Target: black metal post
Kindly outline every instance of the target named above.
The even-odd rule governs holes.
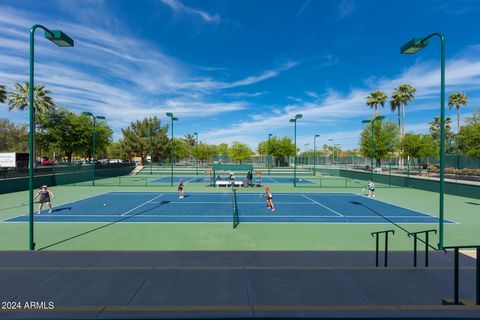
[[[429,261],[428,262],[429,257],[428,255],[429,239],[429,233],[428,231],[424,234],[426,234],[425,249],[425,267],[428,267]]]
[[[414,267],[417,267],[417,236],[418,235],[414,234]]]
[[[376,237],[376,267],[378,267],[379,255],[379,235],[377,232]]]
[[[476,305],[480,305],[480,247],[477,247],[476,250]]]
[[[454,249],[454,304],[457,305],[459,304],[459,249],[458,247]]]
[[[385,245],[384,262],[384,267],[387,267],[388,261],[388,232],[389,231],[385,232]]]

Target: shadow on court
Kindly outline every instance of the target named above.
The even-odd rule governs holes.
[[[372,212],[384,219],[398,228],[408,234],[410,234],[410,231],[401,226],[397,223],[386,217],[379,212],[360,202],[356,201],[351,201],[352,204],[359,205],[364,207],[368,209]],[[438,250],[438,248],[431,246],[433,245],[428,244],[429,247],[435,250]],[[420,238],[417,238],[417,240],[426,244],[424,240]]]
[[[171,202],[172,201],[161,201],[156,205],[152,207],[143,210],[137,213],[130,215],[122,217],[117,220],[106,224],[78,234],[42,247],[37,250],[44,250],[66,242],[71,240],[76,239],[94,232],[111,226],[117,223],[126,221],[134,217],[142,214],[147,213]],[[59,211],[69,209],[72,207],[68,207],[64,208],[56,209]]]
[[[480,206],[480,203],[467,201],[468,202],[464,202],[468,204]]]

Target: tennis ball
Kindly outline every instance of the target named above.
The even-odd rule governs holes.
[[[104,206],[106,206],[105,202],[103,205]]]

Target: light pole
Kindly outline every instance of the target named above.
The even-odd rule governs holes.
[[[196,175],[198,175],[198,160],[199,162],[198,155],[198,133],[196,132],[194,132],[195,137],[196,137],[195,141],[196,157],[196,164],[195,162],[196,168]]]
[[[267,152],[267,161],[268,175],[270,175],[271,169],[272,163],[271,165],[270,150],[270,140],[272,136],[271,132],[270,134],[268,134]]]
[[[170,155],[171,173],[171,186],[173,186],[173,127],[174,121],[178,121],[179,120],[178,118],[173,116],[173,113],[169,112],[167,112],[166,115],[167,117],[171,118],[171,138],[170,151]]]
[[[296,174],[297,156],[297,149],[296,140],[296,136],[297,120],[302,118],[304,116],[301,114],[296,114],[294,118],[289,120],[289,122],[293,122],[294,124],[294,187],[296,187]]]
[[[314,147],[313,151],[314,163],[314,168],[313,173],[314,171],[314,177],[316,174],[316,138],[321,136],[317,134],[314,137]]]
[[[440,98],[441,102],[440,111],[440,177],[439,185],[440,183],[439,212],[439,243],[438,245],[439,249],[443,249],[444,241],[444,148],[445,114],[445,40],[442,34],[435,32],[423,38],[424,39],[415,38],[403,45],[400,49],[401,54],[414,54],[429,45],[427,40],[434,36],[439,37],[440,41],[441,68],[440,91]]]
[[[386,117],[382,116],[376,116],[374,119],[370,120],[362,120],[362,123],[371,123],[371,145],[372,149],[371,164],[370,168],[371,172],[370,176],[370,180],[373,180],[373,159],[375,155],[376,147],[376,145],[374,137],[374,129],[375,121],[380,120],[382,120]]]
[[[93,162],[92,169],[92,185],[95,186],[95,168],[96,148],[96,120],[103,120],[106,118],[103,116],[95,116],[90,112],[82,112],[83,115],[92,117],[93,121],[93,133],[92,152],[92,158]]]
[[[30,65],[29,86],[30,84],[29,93],[29,250],[35,250],[34,233],[33,189],[34,167],[34,141],[35,119],[34,96],[34,36],[37,28],[43,29],[45,32],[43,36],[60,47],[74,47],[74,40],[59,30],[51,30],[39,24],[34,24],[30,30]]]

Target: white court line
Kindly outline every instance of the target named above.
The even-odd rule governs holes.
[[[342,217],[343,217],[345,216],[332,209],[312,199],[304,195],[301,196],[319,205],[336,214]]]
[[[120,215],[120,216],[124,216],[133,211],[143,206],[160,197],[164,195],[165,194],[160,194],[160,195],[153,198],[148,201],[147,201],[132,209]]]
[[[382,219],[381,217],[375,216],[342,216],[344,217],[328,215],[328,216],[323,215],[319,215],[315,216],[314,215],[306,216],[295,215],[295,216],[278,215],[274,214],[270,215],[242,215],[241,213],[240,217],[248,218],[252,217],[259,218],[273,218],[277,219],[284,218],[330,218],[334,219],[345,218],[375,218]],[[231,218],[231,215],[166,215],[159,214],[155,215],[142,215],[138,217],[153,217],[157,218],[180,217],[194,217],[199,218],[210,217]],[[89,214],[91,215],[74,214],[70,215],[66,214],[67,215],[41,215],[42,218],[68,217],[118,217],[117,215],[113,215]],[[414,216],[410,217],[400,216],[389,216],[389,218],[396,218],[419,219],[430,219],[433,217],[422,217]]]
[[[230,204],[233,202],[231,201],[222,201],[224,202],[218,201],[170,201],[169,204]],[[275,204],[302,204],[306,205],[308,204],[312,205],[312,202],[280,202],[276,201]],[[253,204],[257,205],[260,204],[264,204],[264,201],[260,201],[254,202],[250,201],[248,202],[238,202],[236,203],[243,204]],[[161,203],[163,202],[159,202],[153,201],[149,203]]]
[[[198,177],[194,177],[189,180],[184,183],[188,183],[196,179]]]

